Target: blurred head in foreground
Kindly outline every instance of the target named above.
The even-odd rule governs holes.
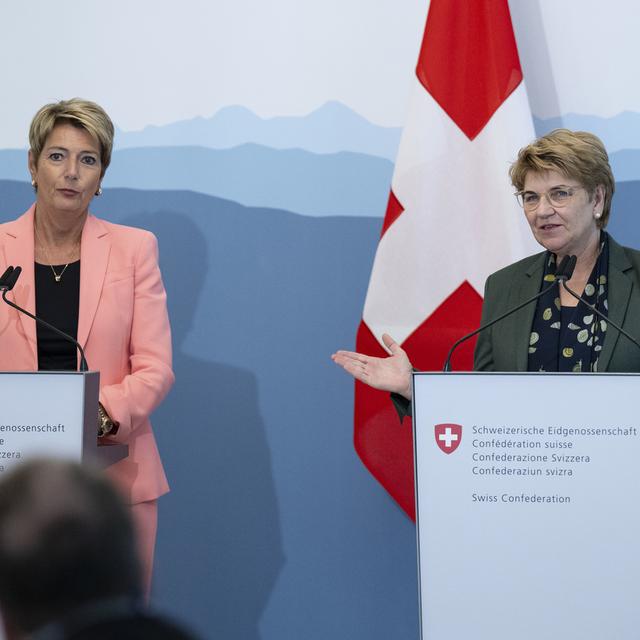
[[[23,464],[0,481],[0,607],[9,638],[18,638],[55,620],[63,619],[77,609],[96,602],[119,598],[136,599],[141,591],[133,527],[127,508],[116,491],[102,475],[70,462],[40,460]]]

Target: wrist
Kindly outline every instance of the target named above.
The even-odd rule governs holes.
[[[99,401],[98,412],[98,418],[97,433],[98,437],[103,437],[109,435],[115,435],[119,427],[119,422],[113,420],[109,415],[103,405]]]
[[[399,391],[400,395],[401,395],[411,402],[412,398],[412,375],[413,369],[407,373],[407,378],[406,383],[403,389]]]

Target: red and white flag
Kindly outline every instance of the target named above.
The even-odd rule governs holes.
[[[478,326],[485,278],[492,272],[537,250],[508,178],[508,170],[519,149],[535,137],[507,0],[431,0],[422,46],[416,70],[415,87],[396,162],[389,202],[370,280],[356,347],[357,351],[383,356],[381,337],[386,331],[406,349],[414,366],[421,370],[441,370],[449,347],[458,338]],[[363,462],[411,518],[415,518],[412,434],[408,422],[401,426],[388,395],[356,382],[354,445]],[[456,370],[471,370],[474,341],[469,341],[458,350],[452,364]]]

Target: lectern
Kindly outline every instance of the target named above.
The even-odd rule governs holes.
[[[470,638],[508,640],[636,638],[640,628],[640,554],[637,549],[640,538],[640,376],[634,374],[416,373],[413,381],[414,439],[421,632],[423,640]]]
[[[56,457],[86,462],[102,468],[126,456],[128,448],[123,445],[97,446],[97,416],[99,381],[99,372],[0,372],[0,475],[21,462],[36,457]]]

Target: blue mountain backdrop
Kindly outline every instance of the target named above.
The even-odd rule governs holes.
[[[640,149],[640,113],[625,111],[611,117],[605,117],[590,115],[570,113],[547,119],[534,118],[535,131],[539,136],[557,128],[568,128],[574,130],[590,131],[602,139],[610,153],[626,149]]]
[[[303,149],[316,153],[329,154],[341,151],[350,151],[394,160],[402,128],[380,126],[372,123],[340,102],[330,101],[305,116],[284,116],[269,118],[261,118],[245,107],[239,106],[225,107],[209,118],[200,117],[160,126],[148,126],[140,131],[117,131],[116,148],[170,146],[190,146],[194,145],[220,149],[234,147],[247,143],[254,143],[277,149]]]
[[[235,201],[244,205],[274,208],[309,215],[346,215],[379,217],[384,215],[394,164],[383,158],[348,152],[321,155],[301,150],[278,150],[252,144],[247,144],[235,148],[218,150],[201,147],[156,147],[119,150],[115,152],[103,184],[105,188],[122,187],[193,191]],[[0,152],[0,179],[27,180],[26,151],[4,150]]]
[[[327,215],[380,216],[384,214],[393,168],[390,160],[351,152],[344,152],[321,155],[298,149],[279,150],[253,144],[245,144],[235,148],[218,150],[201,147],[165,147],[126,149],[117,152],[104,182],[105,187],[126,187],[148,189],[190,190],[232,200],[248,206],[272,207],[308,215]]]
[[[609,118],[589,115],[570,113],[548,119],[533,118],[537,135],[542,135],[556,128],[566,128],[591,132],[601,138],[608,150],[613,171],[617,181],[625,181],[640,180],[640,113],[626,111]]]
[[[348,152],[321,155],[301,150],[278,150],[247,143],[237,148],[217,150],[200,147],[173,147],[126,149],[115,152],[104,182],[105,187],[184,190],[199,192],[235,201],[248,206],[263,206],[310,215],[340,215],[380,217],[384,214],[394,166],[386,159]],[[640,149],[626,149],[609,154],[612,167],[617,182],[640,180]],[[26,165],[26,150],[0,150],[0,179],[27,181],[28,177]]]
[[[214,196],[249,206],[271,208],[313,216],[353,216],[380,217],[384,215],[393,169],[393,162],[401,132],[400,128],[384,128],[371,123],[341,103],[329,102],[306,116],[262,119],[244,107],[226,107],[210,118],[196,118],[135,132],[118,132],[113,160],[104,182],[106,188],[138,188],[154,190],[187,190]],[[625,112],[611,118],[574,114],[548,119],[535,119],[537,135],[561,126],[592,131],[603,139],[610,152],[611,163],[618,182],[640,180],[640,113]],[[0,149],[0,179],[28,181],[25,150]]]

